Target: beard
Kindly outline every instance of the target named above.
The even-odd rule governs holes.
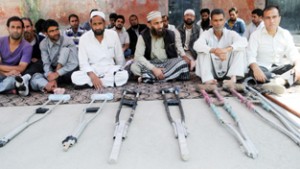
[[[207,20],[203,20],[201,23],[201,28],[204,30],[206,30],[210,28],[210,21],[208,18]]]
[[[48,36],[51,41],[53,42],[57,42],[60,38],[60,34],[56,34],[58,35],[50,36],[52,37]]]
[[[117,30],[122,30],[123,26],[121,25],[117,25],[115,26]]]
[[[152,35],[156,36],[157,37],[163,37],[165,33],[164,29],[163,28],[159,29],[156,29],[152,27],[151,30]]]
[[[28,41],[29,40],[33,37],[32,36],[31,32],[29,32],[25,31],[24,34],[24,39]]]
[[[12,33],[11,32],[10,37],[15,40],[20,40],[22,38],[22,34],[16,33]]]
[[[139,27],[138,23],[137,25],[133,25],[132,27],[133,29],[137,29]]]
[[[187,25],[192,25],[194,22],[194,20],[190,19],[186,19],[188,20],[184,20],[184,23]]]
[[[93,31],[95,36],[100,36],[104,34],[105,29],[95,29],[97,30],[92,29],[92,31]]]

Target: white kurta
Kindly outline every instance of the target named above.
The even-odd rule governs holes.
[[[125,64],[125,60],[119,38],[116,32],[112,30],[106,29],[105,28],[104,37],[101,43],[96,39],[94,34],[92,30],[91,30],[86,33],[80,38],[79,49],[79,63],[80,71],[74,72],[72,75],[72,82],[76,85],[82,85],[87,84],[91,86],[93,85],[90,79],[86,72],[93,72],[100,77],[102,82],[105,87],[110,86],[114,86],[114,82],[118,87],[126,83],[128,79],[128,74],[126,70],[118,71]]]
[[[239,76],[244,77],[244,71],[246,66],[245,59],[245,54],[244,56],[246,46],[247,46],[247,39],[242,37],[234,31],[228,30],[224,28],[223,30],[223,34],[220,40],[216,37],[213,31],[213,28],[211,28],[207,31],[203,32],[198,40],[194,43],[194,48],[198,55],[196,63],[196,74],[202,78],[202,82],[204,82],[215,79],[212,67],[212,59],[213,61],[216,72],[228,71],[227,76]],[[213,54],[210,54],[210,50],[213,48],[225,48],[231,46],[234,50],[229,54],[226,60],[222,62],[218,57]],[[231,60],[228,59],[231,54]]]
[[[273,64],[280,66],[281,65],[289,63],[292,64],[298,59],[299,59],[300,55],[294,43],[293,38],[290,33],[286,30],[280,27],[279,26],[277,32],[274,37],[268,34],[266,28],[261,29],[254,32],[250,37],[249,43],[247,49],[247,54],[248,64],[256,63],[260,66],[265,67],[269,69],[271,68]]]
[[[251,34],[255,31],[263,28],[264,26],[264,22],[263,21],[261,22],[260,23],[257,27],[252,21],[247,27],[246,30],[243,35],[245,37],[249,40]]]

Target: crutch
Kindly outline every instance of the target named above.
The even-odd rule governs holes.
[[[76,143],[86,127],[87,127],[92,120],[93,120],[99,115],[107,101],[113,99],[113,94],[111,93],[107,93],[105,94],[92,94],[91,97],[91,101],[83,110],[80,116],[79,124],[78,125],[72,133],[72,134],[66,137],[62,142],[63,146],[63,150],[66,151]],[[104,100],[101,105],[100,107],[91,107],[92,105],[95,101],[101,101],[99,100]],[[88,117],[87,113],[96,113]]]
[[[39,121],[45,117],[52,112],[52,110],[56,108],[57,106],[63,102],[66,102],[70,100],[70,95],[66,94],[51,94],[48,96],[48,100],[40,107],[36,109],[34,113],[29,116],[23,123],[13,130],[11,131],[2,138],[0,140],[0,147],[2,147],[4,146],[11,140],[23,131],[28,127],[33,124]],[[44,107],[49,104],[51,101],[56,103],[53,107],[49,108]]]
[[[207,86],[205,87],[201,85],[198,85],[199,89],[205,100],[212,110],[216,116],[219,122],[233,135],[244,148],[245,150],[245,154],[249,157],[254,159],[258,157],[258,151],[253,143],[246,133],[242,124],[237,116],[236,112],[233,111],[231,106],[226,102],[225,102],[223,97],[218,91],[215,86]],[[234,124],[224,121],[219,111],[209,95],[207,94],[206,90],[213,92],[216,97],[217,97],[219,104],[223,106],[224,110],[226,110],[234,121]],[[235,126],[237,127],[235,129],[234,125]]]
[[[175,136],[178,140],[182,160],[187,161],[189,158],[189,152],[186,140],[186,138],[188,135],[187,126],[186,128],[185,121],[185,117],[180,99],[179,98],[179,88],[169,88],[167,89],[162,89],[161,91],[164,101],[163,101],[167,115],[168,119],[172,125],[174,130]],[[181,119],[178,119],[174,120],[171,115],[169,108],[169,106],[177,106],[179,107]],[[167,99],[166,94],[168,93],[172,93],[175,95],[175,99]]]
[[[140,94],[140,91],[137,90],[133,91],[128,90],[124,90],[123,93],[123,95],[120,102],[118,110],[115,117],[115,125],[114,138],[113,136],[114,141],[108,163],[115,163],[117,162],[123,140],[125,139],[127,135],[127,131],[133,119],[135,114],[135,110],[137,106],[137,102]],[[123,105],[131,108],[131,111],[128,120],[120,120],[120,115],[122,108]],[[128,95],[134,95],[134,98],[125,97]]]
[[[282,126],[269,119],[264,115],[256,108],[255,107],[252,102],[248,100],[243,96],[239,93],[236,90],[234,86],[231,86],[227,87],[229,91],[241,101],[241,103],[244,103],[248,109],[255,113],[270,125],[274,128],[276,129],[287,136],[291,139],[299,146],[300,146],[300,136],[299,131],[298,131],[290,124],[288,120],[284,118],[281,114],[274,110],[266,101],[259,97],[261,94],[247,84],[249,80],[250,79],[246,79],[244,82],[243,91],[248,94],[254,99],[259,101],[259,103],[261,103],[262,108],[271,113],[284,125]],[[254,91],[254,96],[253,94]]]

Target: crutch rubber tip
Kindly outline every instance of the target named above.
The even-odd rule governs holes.
[[[117,162],[117,160],[115,159],[109,159],[108,162],[110,164],[116,164]]]
[[[189,159],[189,155],[182,155],[181,157],[183,161],[188,161]]]

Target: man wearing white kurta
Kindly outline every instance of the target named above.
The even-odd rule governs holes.
[[[72,81],[75,85],[80,86],[89,85],[90,87],[94,86],[94,88],[99,89],[103,87],[107,87],[122,86],[127,82],[128,78],[128,73],[126,70],[122,70],[122,66],[125,64],[125,60],[119,38],[116,32],[112,30],[105,29],[105,14],[99,11],[95,11],[91,13],[90,26],[91,24],[92,29],[83,35],[80,40],[79,47],[79,61],[80,71],[74,72],[72,75]]]
[[[293,41],[293,38],[289,32],[283,28],[279,27],[280,21],[280,12],[278,7],[274,6],[270,6],[265,8],[263,14],[263,19],[266,26],[262,29],[254,32],[250,37],[249,44],[247,49],[247,53],[248,63],[251,70],[250,74],[259,82],[267,82],[275,74],[279,75],[275,79],[271,79],[271,82],[264,85],[263,84],[263,88],[270,90],[278,94],[284,93],[285,90],[284,85],[288,82],[291,86],[296,80],[300,80],[300,55]],[[281,69],[281,71],[273,71],[277,67],[286,67],[285,69]],[[289,76],[285,77],[285,74]],[[287,68],[287,66],[291,68]]]
[[[198,54],[196,62],[196,75],[201,77],[202,83],[212,84],[216,84],[217,80],[221,80],[230,79],[230,81],[235,83],[237,77],[243,77],[246,65],[245,60],[245,48],[247,45],[246,39],[242,37],[234,31],[229,30],[224,28],[225,20],[225,15],[223,9],[214,9],[211,14],[211,22],[213,27],[206,31],[201,34],[199,39],[195,42],[194,47]]]
[[[257,8],[252,11],[252,22],[248,25],[246,30],[243,35],[245,37],[249,40],[250,36],[254,31],[262,29],[264,27],[264,23],[262,19],[263,11],[261,9]]]

